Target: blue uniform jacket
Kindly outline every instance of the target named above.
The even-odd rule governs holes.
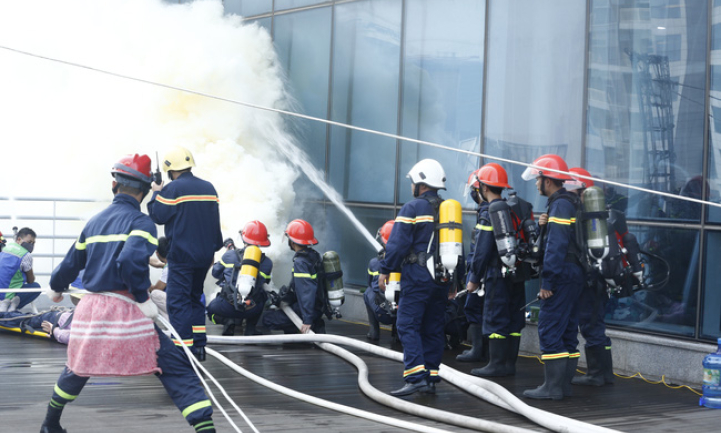
[[[90,219],[77,240],[70,249],[61,263],[53,272],[50,281],[50,286],[53,291],[62,292],[74,281],[81,270],[85,269],[82,280],[83,287],[90,292],[117,291],[128,290],[135,298],[137,302],[145,302],[148,298],[148,289],[150,285],[148,260],[157,248],[156,228],[151,219],[140,211],[140,203],[134,198],[125,194],[116,194],[111,205]]]
[[[419,197],[406,204],[400,209],[386,247],[385,257],[380,261],[381,273],[387,274],[400,268],[405,258],[411,253],[426,252],[431,238],[435,230],[434,209],[428,201],[422,197],[437,197],[437,191],[428,191]],[[413,286],[435,284],[434,280],[426,268],[417,264],[403,264],[401,271],[402,290],[407,283]],[[429,254],[433,254],[436,250],[434,241]]]
[[[240,264],[238,257],[238,253],[242,259],[245,250],[241,248],[237,254],[236,250],[229,250],[224,253],[220,261],[216,262],[213,266],[212,271],[212,277],[219,279],[223,279],[234,286],[240,273],[240,268],[233,272],[234,266]],[[268,298],[263,285],[271,282],[271,274],[273,265],[272,260],[263,254],[260,261],[258,272],[258,276],[254,287],[251,291],[250,296],[256,303],[263,303]]]
[[[293,264],[291,286],[295,293],[301,313],[303,324],[312,324],[322,316],[324,307],[323,302],[324,298],[320,290],[326,290],[319,287],[316,263],[320,263],[321,258],[318,252],[310,248],[305,248],[296,252],[293,258]]]
[[[470,274],[469,281],[478,284],[484,275],[487,282],[491,278],[502,277],[499,262],[499,255],[490,218],[489,209],[491,203],[483,202],[479,214],[479,227],[470,265]]]
[[[368,266],[368,281],[367,285],[368,289],[375,291],[379,291],[378,280],[379,274],[381,269],[380,265],[380,261],[378,257],[374,257],[369,261]]]
[[[544,242],[545,246],[542,272],[541,270],[542,288],[553,292],[562,284],[568,280],[568,267],[574,267],[579,265],[566,261],[566,257],[569,253],[569,248],[573,248],[572,242],[575,242],[576,209],[572,202],[564,197],[571,194],[563,188],[548,198],[548,220]]]
[[[219,200],[215,189],[211,183],[196,177],[190,172],[186,172],[168,184],[159,192],[154,192],[147,206],[148,212],[153,221],[158,224],[165,225],[165,234],[170,244],[169,252],[167,257],[169,262],[194,266],[209,266],[212,262],[215,251],[219,250],[223,245],[219,214]]]

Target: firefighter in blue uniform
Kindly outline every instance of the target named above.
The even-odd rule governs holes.
[[[147,206],[150,217],[156,224],[165,225],[165,235],[169,241],[170,246],[167,259],[170,264],[166,291],[167,295],[167,308],[171,324],[177,331],[184,343],[189,346],[199,360],[205,360],[206,331],[205,322],[205,307],[201,301],[204,281],[208,271],[213,263],[214,253],[224,245],[220,227],[218,194],[212,184],[193,175],[191,168],[195,166],[193,155],[186,149],[179,147],[172,150],[164,157],[162,165],[172,182],[167,185],[152,183],[153,194]],[[182,342],[174,340],[176,345],[181,346]]]
[[[579,325],[580,331],[586,342],[584,347],[588,369],[586,375],[573,378],[572,385],[601,386],[615,383],[611,351],[611,340],[606,334],[605,313],[609,298],[607,290],[608,280],[612,281],[612,285],[616,287],[630,286],[642,279],[643,270],[640,259],[638,243],[634,235],[628,232],[625,215],[621,211],[611,208],[607,222],[610,250],[608,256],[602,261],[601,269],[594,267],[587,277],[587,286],[582,292],[579,302]],[[589,179],[577,177],[572,174],[574,180],[565,183],[566,189],[582,196],[585,189],[594,186],[594,182]],[[579,167],[569,169],[571,173],[590,176],[588,171]],[[624,273],[624,263],[628,265],[629,273]]]
[[[302,321],[301,333],[307,333],[310,329],[315,333],[325,333],[325,323],[322,317],[327,310],[327,299],[324,288],[320,285],[319,271],[322,267],[322,257],[310,246],[318,244],[312,226],[304,220],[296,219],[288,224],[285,231],[290,249],[295,253],[293,259],[292,278],[289,286],[281,288],[279,295],[282,301],[288,303]],[[283,330],[284,332],[291,333],[295,332],[295,326],[282,310],[267,311],[263,318],[263,326],[269,329]]]
[[[489,338],[489,363],[484,367],[471,370],[471,374],[478,376],[503,376],[515,374],[515,360],[511,356],[512,333],[520,336],[520,329],[517,324],[519,315],[524,315],[521,311],[524,299],[523,286],[513,285],[513,275],[504,272],[504,264],[500,258],[489,211],[497,201],[503,201],[501,194],[504,189],[510,189],[506,171],[498,163],[489,163],[479,169],[476,178],[480,184],[479,193],[488,205],[483,207],[480,214],[480,224],[470,265],[471,274],[468,280],[467,288],[470,297],[479,288],[481,279],[484,281],[485,297],[483,316],[483,334]]]
[[[380,291],[378,285],[378,278],[380,274],[380,262],[383,258],[385,253],[385,248],[393,228],[394,220],[389,220],[378,231],[378,237],[382,241],[383,249],[379,252],[377,257],[372,258],[369,262],[368,267],[368,284],[364,294],[364,298],[370,329],[366,337],[373,342],[379,340],[380,334],[380,323],[393,326],[392,335],[395,339],[396,333],[396,312]]]
[[[152,319],[158,315],[157,307],[149,300],[148,289],[150,285],[148,262],[157,246],[156,227],[147,215],[140,212],[140,204],[149,191],[151,181],[150,158],[146,155],[136,155],[122,159],[113,166],[112,172],[114,179],[112,186],[115,195],[112,204],[90,220],[59,266],[54,271],[50,280],[51,296],[54,302],[61,302],[64,292],[84,268],[83,285],[86,290],[96,293],[120,291],[128,291],[144,315]],[[160,345],[157,355],[157,366],[163,371],[158,376],[166,390],[189,424],[195,427],[196,432],[213,433],[212,408],[188,360],[159,328],[155,326]],[[65,405],[75,400],[90,377],[77,376],[66,366],[56,384],[40,433],[64,433],[59,421]],[[77,315],[81,305],[75,310]],[[88,329],[93,329],[90,321]]]
[[[5,246],[0,252],[0,288],[8,288],[27,289],[40,288],[39,283],[35,281],[35,276],[32,267],[33,262],[32,253],[36,240],[36,233],[31,229],[26,227],[19,230],[15,236],[15,241]],[[39,296],[39,292],[13,293],[0,293],[0,312],[13,311],[21,309]]]
[[[435,393],[436,383],[440,381],[438,372],[445,345],[444,327],[446,302],[451,284],[439,284],[426,266],[426,260],[432,260],[437,248],[431,241],[435,236],[435,215],[442,199],[438,195],[437,190],[445,188],[445,172],[438,161],[426,159],[417,163],[409,172],[414,199],[400,209],[387,245],[385,257],[381,262],[381,273],[379,277],[379,288],[384,293],[390,272],[401,268],[401,290],[397,318],[397,331],[404,350],[404,386],[390,393],[395,396],[405,396],[416,392]]]
[[[214,278],[222,278],[224,282],[220,293],[207,307],[208,318],[214,323],[224,325],[223,335],[234,335],[234,327],[236,320],[241,323],[244,318],[246,323],[244,331],[245,336],[255,335],[256,325],[263,311],[268,295],[263,286],[270,283],[273,263],[265,254],[261,254],[255,285],[247,297],[252,301],[250,305],[236,307],[233,301],[234,292],[233,288],[236,284],[243,259],[245,248],[240,250],[229,249],[213,267],[212,274]],[[270,246],[266,227],[261,221],[250,221],[240,232],[241,238],[245,246],[254,245],[260,247]]]
[[[545,373],[545,382],[535,389],[524,391],[524,396],[536,399],[548,399],[559,400],[570,394],[571,380],[575,372],[580,354],[578,350],[578,300],[584,285],[584,274],[580,261],[580,254],[575,235],[576,213],[579,205],[577,197],[563,189],[563,182],[573,179],[567,174],[554,171],[568,172],[568,168],[564,160],[556,155],[549,154],[539,157],[524,172],[522,176],[524,180],[535,179],[537,188],[540,194],[548,198],[547,222],[543,239],[543,258],[541,274],[541,286],[539,295],[541,299],[538,326],[539,339]]]
[[[458,355],[455,360],[462,362],[480,362],[485,360],[488,349],[487,345],[488,341],[483,334],[483,320],[484,296],[480,295],[481,292],[477,292],[473,296],[467,294],[465,298],[464,310],[466,319],[469,324],[467,332],[467,338],[472,344],[471,348]],[[475,250],[477,236],[481,230],[481,216],[483,212],[487,212],[488,204],[484,199],[479,190],[481,186],[478,180],[478,175],[480,168],[470,174],[466,187],[473,201],[478,204],[477,215],[476,213],[477,220],[471,235],[470,247],[466,262],[469,267],[467,273],[466,284],[473,274],[470,268],[471,261]]]

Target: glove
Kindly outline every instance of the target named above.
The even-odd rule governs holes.
[[[153,320],[157,317],[159,313],[158,309],[156,305],[152,300],[148,299],[148,300],[142,303],[136,303],[144,315],[152,320]]]
[[[54,291],[50,289],[45,293],[53,302],[57,303],[61,302],[63,299],[63,293]]]

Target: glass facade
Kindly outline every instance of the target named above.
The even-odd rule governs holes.
[[[633,187],[604,184],[607,204],[626,213],[630,232],[636,234],[645,259],[644,287],[629,297],[611,300],[606,317],[609,325],[625,329],[704,340],[721,336],[721,290],[717,287],[721,239],[721,137],[721,0],[560,0],[540,3],[530,0],[327,0],[225,0],[226,13],[236,13],[271,30],[298,111],[309,115],[453,148],[527,163],[543,153],[558,153],[572,166],[584,166],[593,176]],[[469,172],[491,159],[314,122],[293,120],[303,148],[371,234],[412,198],[406,173],[418,159],[437,158],[446,169],[448,190],[442,196],[459,200],[465,208],[464,227],[470,230],[474,223],[473,204],[462,193]],[[366,285],[366,265],[376,252],[344,215],[303,179],[296,184],[303,216],[314,222],[325,237],[322,250],[333,249],[341,254],[347,285]],[[513,187],[541,213],[546,204],[532,183],[520,180],[524,166],[503,162]],[[705,205],[674,199],[675,195],[710,201]],[[537,283],[528,284],[529,296],[535,296]],[[669,196],[653,195],[642,189],[664,192]]]

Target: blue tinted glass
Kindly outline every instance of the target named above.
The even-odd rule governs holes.
[[[693,336],[695,327],[698,292],[699,242],[699,232],[695,230],[672,229],[667,227],[629,227],[630,232],[635,234],[639,242],[644,262],[644,279],[645,287],[635,291],[632,296],[623,298],[611,297],[606,313],[606,321],[608,325],[627,326],[636,329],[682,335]]]
[[[280,60],[286,70],[288,81],[288,89],[297,103],[293,109],[307,115],[327,120],[330,56],[330,44],[331,12],[330,8],[322,8],[275,16],[274,39]],[[320,122],[291,118],[287,119],[295,126],[295,132],[303,148],[309,155],[312,162],[318,170],[324,171],[326,158],[326,125]],[[307,189],[301,185],[296,185],[296,189]],[[315,191],[314,187],[309,191]]]
[[[721,233],[715,232],[709,232],[706,237],[705,252],[705,261],[704,284],[700,336],[703,338],[710,338],[715,339],[721,336],[721,290],[718,290],[718,282],[721,281],[721,251]]]
[[[719,4],[716,0],[714,4],[714,12],[712,16],[711,51],[711,85],[709,101],[710,105],[709,122],[709,145],[710,149],[708,153],[708,182],[705,186],[708,193],[708,200],[717,203],[721,202],[721,87],[721,68],[717,59],[721,52],[721,18]],[[708,206],[708,222],[721,223],[721,208],[713,206]]]
[[[331,120],[390,133],[397,131],[401,6],[401,0],[372,0],[337,5],[335,9],[335,27],[333,57],[333,86]],[[395,140],[333,126],[331,133],[329,172],[331,183],[345,198],[352,201],[393,202],[393,180],[395,172]]]
[[[273,4],[273,0],[223,0],[223,5],[226,13],[230,13],[243,16],[250,16],[272,12]]]
[[[450,2],[442,0],[419,0],[406,3],[406,32],[405,36],[402,117],[402,135],[413,138],[440,144],[453,148],[476,152],[480,152],[480,140],[483,74],[483,58],[485,11],[485,2],[466,0]],[[404,176],[418,160],[429,158],[438,160],[445,169],[447,190],[442,197],[459,200],[465,207],[473,207],[473,203],[462,195],[469,173],[478,167],[479,157],[412,143],[404,142],[401,146],[401,157],[398,184],[399,202],[407,202],[412,198],[409,182]]]
[[[276,11],[306,6],[327,2],[327,0],[275,0],[275,7],[274,5]]]
[[[532,0],[511,1],[495,0],[490,3],[489,16],[486,93],[484,153],[531,164],[538,156],[549,153],[560,155],[571,167],[580,165],[582,140],[586,3],[573,0],[562,0],[551,2],[540,2]],[[520,179],[525,166],[500,163],[508,172],[510,185],[516,189],[521,197],[534,204],[536,210],[544,209],[546,200],[540,197],[533,182]]]
[[[703,165],[704,104],[706,75],[707,4],[706,0],[663,0],[650,2],[646,0],[593,0],[591,14],[589,65],[588,75],[594,77],[593,86],[589,85],[586,148],[586,167],[593,176],[668,193],[700,198],[708,188],[701,177]],[[614,200],[629,218],[689,220],[698,221],[701,215],[701,207],[681,201],[619,188],[607,187],[608,200]],[[593,16],[599,12],[613,18],[601,24]]]

